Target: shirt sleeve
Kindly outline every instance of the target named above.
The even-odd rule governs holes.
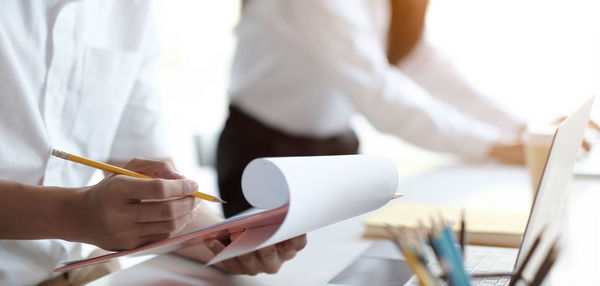
[[[357,111],[363,114],[374,127],[383,132],[396,135],[409,142],[431,150],[452,152],[468,158],[477,159],[486,157],[493,142],[500,137],[500,129],[469,115],[462,113],[448,104],[431,96],[397,68],[388,63],[383,45],[377,34],[373,19],[363,1],[332,1],[308,1],[315,5],[322,5],[313,9],[311,20],[304,23],[306,29],[302,35],[317,44],[311,52],[336,85],[347,95]]]
[[[511,112],[505,108],[498,102],[483,94],[472,85],[463,75],[455,65],[453,61],[432,44],[426,35],[407,57],[398,64],[401,71],[421,86],[432,96],[453,106],[460,111],[471,115],[476,118],[495,126],[508,133],[517,132],[525,124],[525,120],[521,117]]]
[[[111,150],[110,159],[118,161],[127,161],[135,157],[162,159],[170,158],[162,107],[162,99],[158,90],[158,70],[159,66],[158,59],[160,51],[152,5],[148,6],[146,25],[142,31],[137,31],[145,34],[140,49],[142,56],[139,71],[137,75],[128,101],[123,113]]]

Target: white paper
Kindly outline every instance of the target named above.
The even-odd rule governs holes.
[[[258,230],[248,230],[210,261],[209,265],[277,243],[321,227],[347,219],[379,208],[392,199],[398,184],[398,174],[394,164],[388,157],[377,155],[346,155],[342,156],[292,157],[264,158],[253,160],[246,168],[242,177],[242,187],[244,196],[256,208],[273,209],[289,204],[289,210],[282,224]]]

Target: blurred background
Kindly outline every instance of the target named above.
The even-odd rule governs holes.
[[[600,7],[599,1],[591,0],[431,0],[427,22],[427,31],[433,43],[454,59],[461,71],[479,89],[529,120],[542,120],[555,118],[568,112],[585,98],[600,90],[600,20],[596,17]],[[240,1],[177,1],[157,1],[159,24],[163,50],[161,57],[161,87],[165,102],[170,141],[176,165],[185,174],[198,180],[207,192],[216,191],[216,175],[210,167],[199,167],[199,163],[209,166],[214,162],[214,143],[226,117],[228,74],[236,42],[234,32],[240,13]],[[390,136],[379,134],[362,118],[357,116],[353,123],[361,140],[361,150],[365,153],[384,153],[394,157],[400,164],[399,169],[416,171],[443,160],[444,156],[419,149]]]

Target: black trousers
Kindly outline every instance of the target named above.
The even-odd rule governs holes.
[[[217,153],[217,162],[218,182],[221,198],[228,202],[222,206],[225,216],[230,217],[251,207],[243,196],[241,188],[241,177],[245,166],[255,158],[264,157],[335,155],[357,154],[359,143],[355,133],[351,130],[337,136],[325,139],[318,139],[289,135],[261,123],[231,104],[229,108],[229,116],[219,139]]]

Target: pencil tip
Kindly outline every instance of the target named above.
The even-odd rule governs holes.
[[[404,196],[403,195],[402,193],[396,193],[398,194],[394,194],[392,198],[392,199],[396,199]]]
[[[217,202],[221,203],[226,204],[227,202],[219,198],[215,197],[214,196],[214,201]]]

